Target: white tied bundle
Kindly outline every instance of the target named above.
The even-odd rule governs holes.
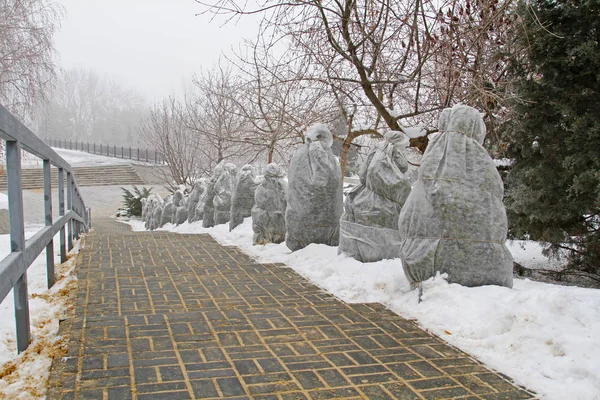
[[[320,124],[310,127],[306,134],[306,143],[299,147],[291,160],[288,178],[289,182],[286,217],[286,245],[293,251],[303,248],[312,243],[320,243],[332,246],[337,246],[339,242],[339,228],[343,197],[341,169],[331,149],[333,137],[327,126]]]
[[[201,213],[197,213],[198,209],[198,205],[205,193],[206,188],[203,179],[195,183],[188,199],[188,222],[191,223],[202,219],[202,208],[200,208]]]
[[[203,213],[202,226],[205,228],[213,227],[215,225],[214,216],[214,206],[213,202],[215,195],[215,191],[214,187],[215,183],[218,179],[224,172],[223,168],[221,164],[218,164],[215,168],[212,176],[207,183],[206,188],[206,194],[204,198],[203,209]]]
[[[417,283],[434,276],[437,272],[448,273],[449,281],[467,286],[476,286],[494,284],[512,288],[512,257],[505,245],[507,230],[506,212],[502,202],[503,194],[503,184],[492,160],[482,145],[486,133],[484,123],[478,111],[465,105],[458,105],[449,110],[444,110],[440,118],[440,134],[431,141],[422,159],[418,178],[400,214],[399,227],[402,239],[401,256],[404,270],[411,283]]]
[[[215,225],[225,224],[225,223],[229,222],[231,215],[231,208],[232,194],[235,184],[237,172],[237,168],[234,164],[226,163],[223,167],[223,172],[214,183],[214,193],[215,193],[213,201],[214,209],[214,221]]]
[[[255,194],[255,202],[251,212],[252,216],[252,226],[254,234],[253,239],[253,244],[280,243],[284,241],[286,232],[285,216],[287,205],[287,184],[284,179],[284,171],[276,164],[273,163],[266,166],[264,175],[264,179],[257,188]]]
[[[177,190],[174,194],[173,202],[175,207],[173,216],[172,223],[176,225],[180,225],[186,221],[188,217],[188,209],[184,195],[181,190]]]
[[[162,208],[162,214],[161,218],[159,222],[159,227],[162,227],[168,223],[172,223],[174,216],[176,211],[175,206],[173,203],[173,195],[171,194],[165,197],[164,204]]]
[[[409,176],[405,174],[408,170],[408,163],[402,151],[408,144],[408,139],[402,132],[388,132],[384,137],[384,141],[374,150],[369,154],[359,170],[359,174],[361,183],[347,195],[340,224],[340,243],[338,252],[346,254],[362,262],[370,262],[399,257],[401,240],[398,229],[398,218],[403,205],[411,190],[411,186]]]
[[[231,207],[231,218],[229,222],[229,230],[232,230],[243,222],[244,218],[251,216],[251,211],[255,201],[255,192],[260,182],[254,174],[253,166],[247,164],[243,166],[237,176],[235,186],[232,194]]]

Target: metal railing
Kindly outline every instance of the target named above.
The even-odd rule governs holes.
[[[54,285],[54,236],[59,232],[61,264],[67,260],[67,250],[73,249],[73,241],[79,238],[80,234],[88,231],[91,223],[91,210],[85,206],[70,165],[4,108],[0,104],[0,138],[6,142],[6,169],[8,193],[11,253],[0,261],[0,303],[14,288],[14,299],[16,326],[17,348],[20,353],[28,347],[30,339],[30,325],[27,280],[27,269],[46,248],[47,277],[48,289]],[[45,222],[45,226],[26,241],[25,231],[21,174],[21,149],[43,159]],[[51,165],[57,167],[58,177],[59,218],[53,222],[52,206]],[[67,243],[65,243],[66,228],[68,230]],[[67,204],[65,211],[65,191]]]
[[[158,164],[166,164],[163,154],[154,150],[135,148],[123,146],[111,145],[99,143],[99,144],[89,142],[60,139],[48,138],[43,140],[52,147],[85,152],[92,154],[100,155],[117,158],[127,159],[144,162]]]

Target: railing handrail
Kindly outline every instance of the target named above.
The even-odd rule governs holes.
[[[42,139],[50,146],[70,150],[80,151],[88,153],[110,157],[150,163],[159,164],[166,164],[165,158],[162,152],[155,150],[130,146],[110,144],[98,143],[99,154],[97,150],[96,143],[80,140],[53,138],[47,138]],[[120,154],[116,151],[120,148]]]
[[[68,172],[72,172],[72,167],[49,146],[40,139],[0,104],[0,138],[6,141],[18,141],[21,148],[43,160],[45,159],[50,160],[51,164]]]
[[[28,347],[30,339],[30,329],[27,278],[27,269],[46,248],[47,276],[48,289],[54,284],[54,237],[59,231],[61,263],[66,261],[67,250],[73,249],[73,240],[79,238],[80,234],[89,230],[91,223],[91,209],[86,207],[76,182],[71,165],[67,162],[0,104],[0,138],[6,142],[6,170],[8,195],[11,253],[0,261],[0,303],[7,296],[11,289],[14,290],[17,348],[20,353]],[[21,149],[43,159],[44,183],[45,226],[26,241],[23,204],[22,181]],[[52,206],[51,165],[57,166],[58,176],[59,218],[53,222]],[[66,226],[68,229],[68,240],[65,244]],[[65,210],[65,190],[67,206]]]

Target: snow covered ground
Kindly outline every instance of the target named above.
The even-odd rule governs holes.
[[[228,232],[228,224],[206,229],[201,227],[201,223],[185,224],[175,227],[169,224],[163,229],[181,233],[209,233],[222,244],[237,246],[260,262],[284,263],[314,283],[347,302],[379,302],[400,315],[417,321],[421,326],[537,393],[544,399],[600,400],[600,290],[535,282],[527,279],[515,279],[514,289],[492,286],[468,288],[448,283],[442,276],[425,282],[422,299],[419,304],[417,292],[411,291],[398,259],[364,264],[342,255],[337,255],[337,248],[314,244],[293,253],[284,244],[260,246],[252,246],[251,218],[232,232]],[[516,260],[525,266],[538,266],[549,261],[541,255],[538,244],[524,242],[509,245]],[[138,220],[127,221],[136,230],[144,230],[142,222]]]
[[[26,351],[17,356],[14,305],[12,290],[0,305],[0,399],[31,399],[44,398],[51,364],[53,357],[60,355],[66,339],[57,335],[60,320],[68,310],[68,291],[76,285],[75,268],[76,257],[71,257],[80,250],[77,244],[71,252],[69,260],[60,266],[58,235],[54,242],[56,261],[55,273],[56,281],[52,289],[48,290],[46,280],[46,260],[45,249],[29,268],[27,273],[29,297],[31,334],[32,342]],[[0,260],[10,252],[10,235],[0,235]],[[27,225],[26,239],[36,233],[43,225]]]
[[[129,164],[154,165],[135,160],[123,159],[92,154],[81,151],[70,150],[57,148],[53,148],[54,151],[72,166],[76,167],[87,166],[99,166],[118,165]],[[42,167],[42,161],[41,159],[24,151],[22,159],[22,167]]]
[[[311,245],[292,254],[285,245],[252,246],[251,220],[247,220],[230,233],[226,224],[204,230],[199,223],[163,228],[180,233],[209,233],[222,244],[237,246],[260,262],[283,262],[316,284],[347,302],[380,302],[404,317],[417,320],[421,326],[538,393],[545,399],[599,400],[600,394],[600,290],[556,285],[516,279],[513,290],[494,286],[469,288],[447,283],[442,276],[425,282],[422,300],[419,304],[416,291],[411,291],[398,259],[365,264],[337,254],[337,248],[321,245]],[[64,312],[67,289],[76,282],[73,275],[74,258],[58,270],[62,277],[51,291],[45,291],[45,256],[43,252],[28,272],[34,342],[26,353],[16,357],[14,333],[14,313],[10,293],[0,307],[0,398],[43,398],[52,354],[60,350],[62,338],[56,338],[59,316]],[[516,261],[527,267],[534,268],[553,266],[542,254],[538,244],[530,242],[516,242],[509,245]],[[119,188],[82,188],[85,199],[97,200],[96,209],[104,215],[114,215],[121,195]],[[72,165],[109,165],[129,161],[66,150],[54,149]],[[5,255],[9,247],[8,236],[3,234],[0,238],[0,258]],[[144,230],[141,221],[131,220],[134,230]],[[34,225],[28,225],[28,236],[37,229]],[[28,165],[36,165],[34,161],[23,162]],[[0,194],[0,204],[4,199]]]

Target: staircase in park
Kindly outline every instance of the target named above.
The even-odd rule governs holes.
[[[111,165],[109,166],[96,166],[74,167],[73,170],[78,186],[136,185],[142,185],[145,183],[138,173],[135,168],[130,165]],[[22,171],[22,185],[23,189],[30,189],[43,188],[43,173],[41,168],[24,168]],[[52,188],[58,187],[58,175],[55,168],[52,168]],[[0,174],[0,190],[6,190],[7,186],[6,178],[6,174]]]

